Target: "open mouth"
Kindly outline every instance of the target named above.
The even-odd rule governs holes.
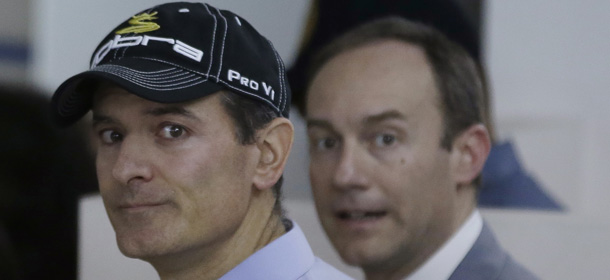
[[[342,211],[337,214],[337,215],[339,219],[347,221],[361,221],[372,220],[380,218],[386,215],[388,213],[385,211]]]

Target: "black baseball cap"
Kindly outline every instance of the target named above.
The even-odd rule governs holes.
[[[281,59],[271,42],[256,31],[246,20],[228,10],[221,10],[204,3],[177,2],[159,5],[138,13],[118,26],[104,38],[94,51],[90,63],[90,69],[74,76],[62,83],[55,92],[52,99],[53,111],[58,123],[64,126],[74,123],[91,109],[94,86],[100,80],[110,81],[145,99],[161,103],[171,103],[184,102],[200,98],[224,89],[267,104],[281,116],[288,118],[291,94],[285,75],[285,68]]]

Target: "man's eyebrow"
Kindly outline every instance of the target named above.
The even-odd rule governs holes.
[[[163,106],[161,107],[157,107],[150,109],[146,110],[144,113],[147,115],[157,116],[170,115],[177,115],[186,117],[191,119],[198,120],[200,119],[194,114],[190,111],[180,106]]]
[[[394,120],[392,119],[400,120],[404,120],[408,119],[403,114],[396,110],[390,110],[377,114],[368,116],[362,119],[361,123],[366,126],[368,125],[372,125],[388,120]],[[306,122],[308,129],[313,127],[317,127],[330,130],[334,129],[333,125],[329,122],[325,120],[315,119],[307,119]]]
[[[307,129],[309,129],[313,127],[317,127],[329,130],[333,130],[333,126],[328,121],[315,119],[307,119],[306,122]]]
[[[92,127],[96,127],[96,126],[101,124],[104,123],[108,124],[113,123],[117,123],[117,121],[111,117],[93,112],[92,119]]]
[[[389,110],[391,111],[386,111],[381,113],[365,117],[361,122],[365,125],[370,125],[382,122],[388,120],[396,119],[399,120],[406,120],[406,118],[403,114],[396,110]]]

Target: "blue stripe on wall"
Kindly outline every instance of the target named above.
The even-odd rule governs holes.
[[[482,172],[482,188],[479,195],[479,206],[497,208],[512,208],[533,209],[555,211],[562,211],[566,209],[550,195],[538,181],[525,170],[521,164],[514,147],[510,141],[497,143],[492,146],[490,154]]]
[[[19,63],[25,63],[28,61],[30,53],[29,46],[26,44],[17,43],[2,41],[0,41],[0,61],[7,61]]]

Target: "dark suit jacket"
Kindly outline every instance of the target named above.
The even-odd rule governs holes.
[[[489,228],[484,222],[482,231],[480,235],[469,252],[458,266],[449,279],[450,280],[528,280],[540,279],[510,257],[507,252],[502,249]]]

